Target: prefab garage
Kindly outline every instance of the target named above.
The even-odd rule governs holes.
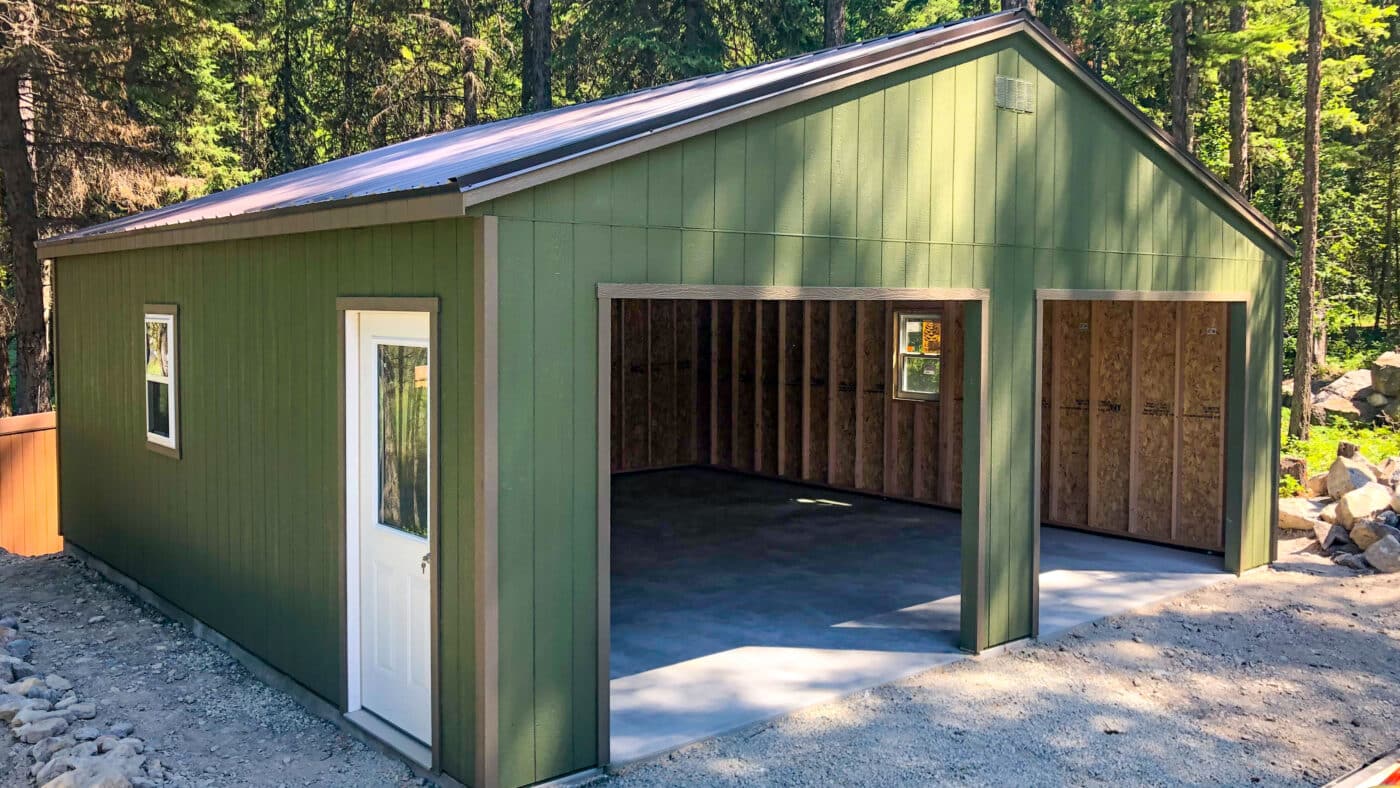
[[[70,549],[278,671],[308,703],[357,725],[446,781],[520,786],[624,760],[836,693],[1058,628],[1212,570],[1243,571],[1271,561],[1283,267],[1292,247],[1263,217],[1086,70],[1029,15],[1007,12],[408,142],[44,241],[40,251],[56,261],[62,530]]]

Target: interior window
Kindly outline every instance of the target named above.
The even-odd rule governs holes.
[[[897,315],[897,378],[896,397],[904,399],[931,400],[938,398],[940,388],[942,316],[939,312],[901,313]]]
[[[146,312],[144,320],[146,437],[149,444],[173,450],[177,448],[176,388],[176,354],[175,349],[176,333],[175,314],[169,313]]]

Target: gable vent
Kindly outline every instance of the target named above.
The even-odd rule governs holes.
[[[1034,100],[1031,85],[1029,81],[998,75],[995,83],[996,107],[1020,113],[1030,113],[1034,111]]]

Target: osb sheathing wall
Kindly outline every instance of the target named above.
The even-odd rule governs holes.
[[[734,301],[622,299],[613,302],[611,469],[620,472],[688,465],[711,466],[928,503],[958,506],[961,498],[962,308],[958,302]],[[942,397],[935,401],[914,401],[892,397],[893,320],[896,311],[939,311],[944,315]]]
[[[1282,269],[1273,247],[1060,67],[1017,39],[966,51],[473,208],[500,217],[500,549],[501,663],[500,733],[502,782],[523,785],[597,762],[597,369],[598,283],[988,288],[987,433],[981,442],[989,467],[980,604],[982,647],[1023,637],[1033,631],[1035,422],[1042,405],[1034,386],[1038,289],[1241,292],[1249,301],[1238,313],[1239,357],[1243,419],[1226,438],[1243,462],[1231,471],[1240,481],[1227,503],[1226,566],[1235,570],[1269,561],[1277,390]],[[1031,81],[1036,111],[1018,114],[995,109],[994,82],[999,73]]]
[[[1224,465],[1227,305],[1207,302],[1048,301],[1044,304],[1045,372],[1043,378],[1042,517],[1047,522],[1211,550],[1224,549]]]

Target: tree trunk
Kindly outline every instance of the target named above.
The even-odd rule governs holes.
[[[1309,0],[1309,24],[1306,59],[1304,162],[1301,223],[1302,227],[1298,316],[1298,335],[1295,358],[1293,402],[1290,415],[1289,436],[1302,439],[1308,438],[1312,405],[1311,383],[1314,360],[1311,352],[1313,347],[1314,296],[1316,269],[1319,177],[1320,121],[1320,73],[1322,26],[1321,0]]]
[[[1024,8],[1029,12],[1035,14],[1035,0],[1001,0],[1001,9],[1002,11]]]
[[[38,216],[36,204],[34,175],[27,134],[22,118],[21,85],[23,78],[16,64],[0,65],[0,175],[3,179],[4,212],[12,255],[13,294],[15,311],[13,328],[18,358],[14,397],[14,412],[22,414],[48,410],[51,402],[48,349],[43,292],[43,271],[35,246],[38,236]]]
[[[838,46],[845,43],[847,31],[847,5],[846,0],[826,0],[825,7],[824,30],[824,47]]]
[[[523,65],[522,84],[522,110],[527,113],[547,109],[552,106],[551,84],[551,57],[552,13],[551,0],[522,0],[522,61]]]
[[[1229,65],[1229,89],[1230,93],[1229,122],[1230,145],[1229,150],[1229,183],[1242,194],[1247,191],[1250,177],[1249,123],[1248,118],[1248,60],[1242,54]],[[1243,32],[1247,25],[1247,4],[1241,0],[1230,10],[1229,31],[1236,33]]]
[[[1170,101],[1171,115],[1171,132],[1180,147],[1188,151],[1194,150],[1194,132],[1190,110],[1190,101],[1193,82],[1188,48],[1192,22],[1192,6],[1184,0],[1178,0],[1171,6],[1170,17],[1171,39],[1171,62],[1172,76]]]
[[[1384,309],[1387,299],[1387,287],[1393,260],[1394,238],[1395,154],[1393,149],[1389,152],[1386,169],[1387,173],[1386,182],[1385,213],[1383,235],[1384,240],[1379,269],[1375,287],[1376,306],[1375,311],[1375,326],[1380,329]]]
[[[465,125],[469,126],[479,124],[480,102],[480,81],[476,73],[476,28],[472,0],[459,0],[459,33],[461,40],[463,63],[463,116]]]

